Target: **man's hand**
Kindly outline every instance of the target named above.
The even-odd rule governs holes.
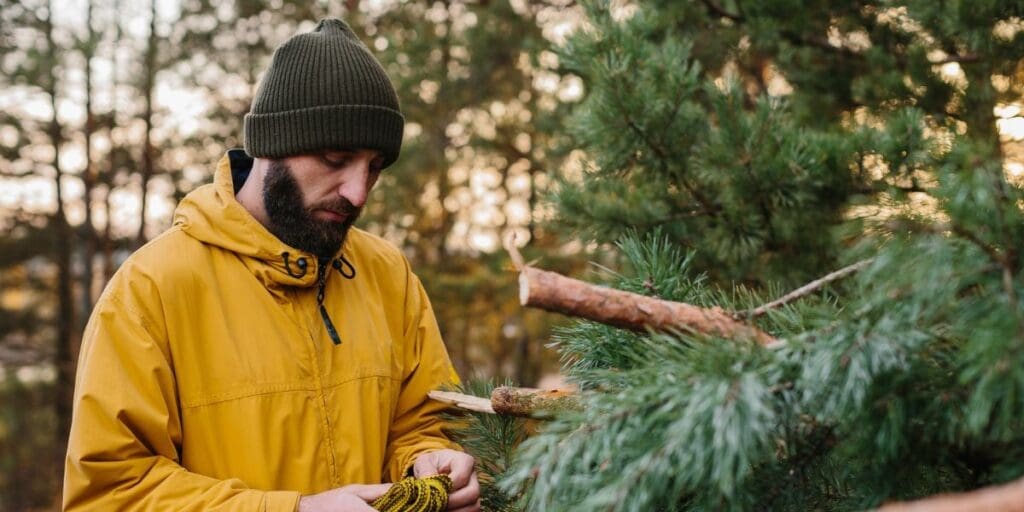
[[[451,478],[453,486],[452,492],[449,496],[448,510],[458,512],[477,512],[481,511],[480,496],[480,489],[475,469],[475,461],[473,457],[465,453],[448,449],[424,453],[418,457],[413,467],[414,475],[418,478],[439,474],[446,474]]]
[[[354,484],[312,495],[301,497],[298,506],[298,512],[366,512],[374,510],[369,504],[387,492],[392,484],[384,484],[366,485]]]

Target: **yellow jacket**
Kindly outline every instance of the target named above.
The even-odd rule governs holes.
[[[73,421],[66,461],[63,505],[65,510],[294,511],[299,496],[350,484],[399,480],[421,452],[454,447],[441,433],[440,406],[426,398],[427,391],[457,381],[426,294],[401,253],[386,241],[352,228],[341,254],[351,266],[325,267],[324,306],[342,343],[335,345],[316,302],[321,268],[315,258],[287,246],[274,237],[235,200],[231,161],[246,166],[245,156],[232,152],[221,160],[213,182],[188,195],[175,212],[173,227],[131,256],[108,284],[86,328],[78,366]]]

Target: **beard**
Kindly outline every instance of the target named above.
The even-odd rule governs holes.
[[[288,165],[275,160],[271,162],[267,172],[264,177],[263,190],[263,203],[270,222],[269,231],[287,245],[314,255],[319,259],[333,258],[340,250],[350,228],[362,210],[341,196],[331,201],[326,201],[306,207],[303,195]],[[313,215],[313,210],[322,209],[338,213],[345,217],[343,221],[336,222],[317,219]]]

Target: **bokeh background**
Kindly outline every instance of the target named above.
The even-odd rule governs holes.
[[[93,0],[0,0],[0,393],[0,510],[59,510],[60,483],[78,347],[85,322],[106,281],[130,253],[169,226],[175,204],[192,189],[211,180],[214,165],[226,149],[241,146],[242,120],[274,48],[292,35],[311,30],[320,17],[343,17],[381,60],[398,89],[407,123],[402,157],[381,179],[359,224],[401,246],[428,289],[453,360],[463,377],[507,378],[529,386],[558,368],[545,348],[553,316],[523,310],[518,304],[513,272],[501,243],[513,233],[517,244],[544,254],[547,266],[571,273],[583,266],[587,246],[551,229],[543,196],[557,173],[578,171],[577,157],[559,136],[563,115],[583,94],[581,79],[563,72],[551,48],[573,30],[580,16],[574,2],[479,1]]]
[[[513,236],[528,260],[564,274],[599,282],[625,266],[614,243],[626,234],[655,235],[693,256],[689,268],[716,286],[743,285],[771,297],[838,267],[841,253],[873,234],[866,228],[903,215],[944,222],[934,194],[936,169],[952,146],[967,141],[1000,154],[993,166],[1014,186],[1024,182],[1024,12],[1015,1],[935,2],[928,0],[642,0],[566,0],[0,0],[0,510],[57,510],[79,338],[94,302],[110,277],[131,252],[168,227],[176,202],[211,177],[215,163],[228,148],[240,146],[242,120],[275,46],[327,16],[343,17],[381,60],[399,91],[407,121],[402,158],[384,173],[359,223],[402,248],[427,288],[459,374],[535,386],[557,379],[559,362],[547,347],[563,318],[519,307],[514,272],[502,245]],[[658,295],[654,280],[682,277],[648,274],[641,291]]]

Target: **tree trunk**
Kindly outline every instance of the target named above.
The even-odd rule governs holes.
[[[154,173],[153,151],[152,144],[153,116],[153,100],[155,83],[157,39],[155,34],[156,24],[156,0],[150,0],[150,28],[146,52],[145,79],[144,91],[145,97],[145,110],[144,114],[145,128],[145,134],[142,158],[143,162],[141,176],[141,190],[139,220],[139,225],[135,243],[136,247],[142,246],[146,241],[145,229],[146,225],[147,201],[149,182]]]
[[[72,233],[67,221],[61,184],[63,173],[60,164],[60,150],[63,140],[62,129],[57,116],[57,82],[58,52],[54,40],[54,29],[52,20],[53,6],[51,2],[46,11],[46,16],[43,20],[47,44],[47,77],[45,89],[49,96],[53,115],[49,128],[49,137],[54,149],[52,164],[55,172],[56,210],[52,219],[54,229],[53,258],[57,268],[57,292],[58,307],[55,322],[57,333],[55,341],[55,364],[57,371],[56,395],[54,405],[57,419],[55,437],[57,441],[55,456],[61,456],[70,428],[72,410],[75,363],[78,350],[76,337],[73,331],[75,324],[71,261]],[[63,474],[62,464],[56,464],[59,474]]]
[[[82,178],[83,182],[83,199],[85,207],[85,216],[82,231],[84,245],[83,258],[83,272],[81,278],[81,313],[77,329],[84,330],[84,321],[89,315],[92,308],[93,292],[93,267],[95,260],[97,240],[92,213],[92,196],[95,185],[95,177],[92,150],[92,137],[95,130],[95,120],[92,102],[92,85],[91,60],[95,53],[96,43],[96,33],[93,27],[93,1],[89,0],[87,7],[87,14],[86,21],[88,38],[83,56],[85,60],[85,96],[86,118],[84,130],[85,144],[85,167]]]
[[[117,144],[113,137],[113,128],[117,123],[117,108],[118,88],[120,84],[118,72],[117,43],[122,39],[122,27],[118,16],[121,6],[120,0],[114,0],[114,21],[115,29],[114,44],[112,52],[111,89],[111,103],[110,124],[108,131],[108,136],[110,140],[110,147],[108,153],[105,182],[106,188],[103,205],[105,216],[105,222],[102,234],[102,239],[96,244],[102,247],[102,261],[103,283],[107,283],[111,278],[115,270],[113,256],[114,251],[111,228],[112,221],[110,203],[110,198],[114,185],[114,179],[117,169],[115,158]]]

